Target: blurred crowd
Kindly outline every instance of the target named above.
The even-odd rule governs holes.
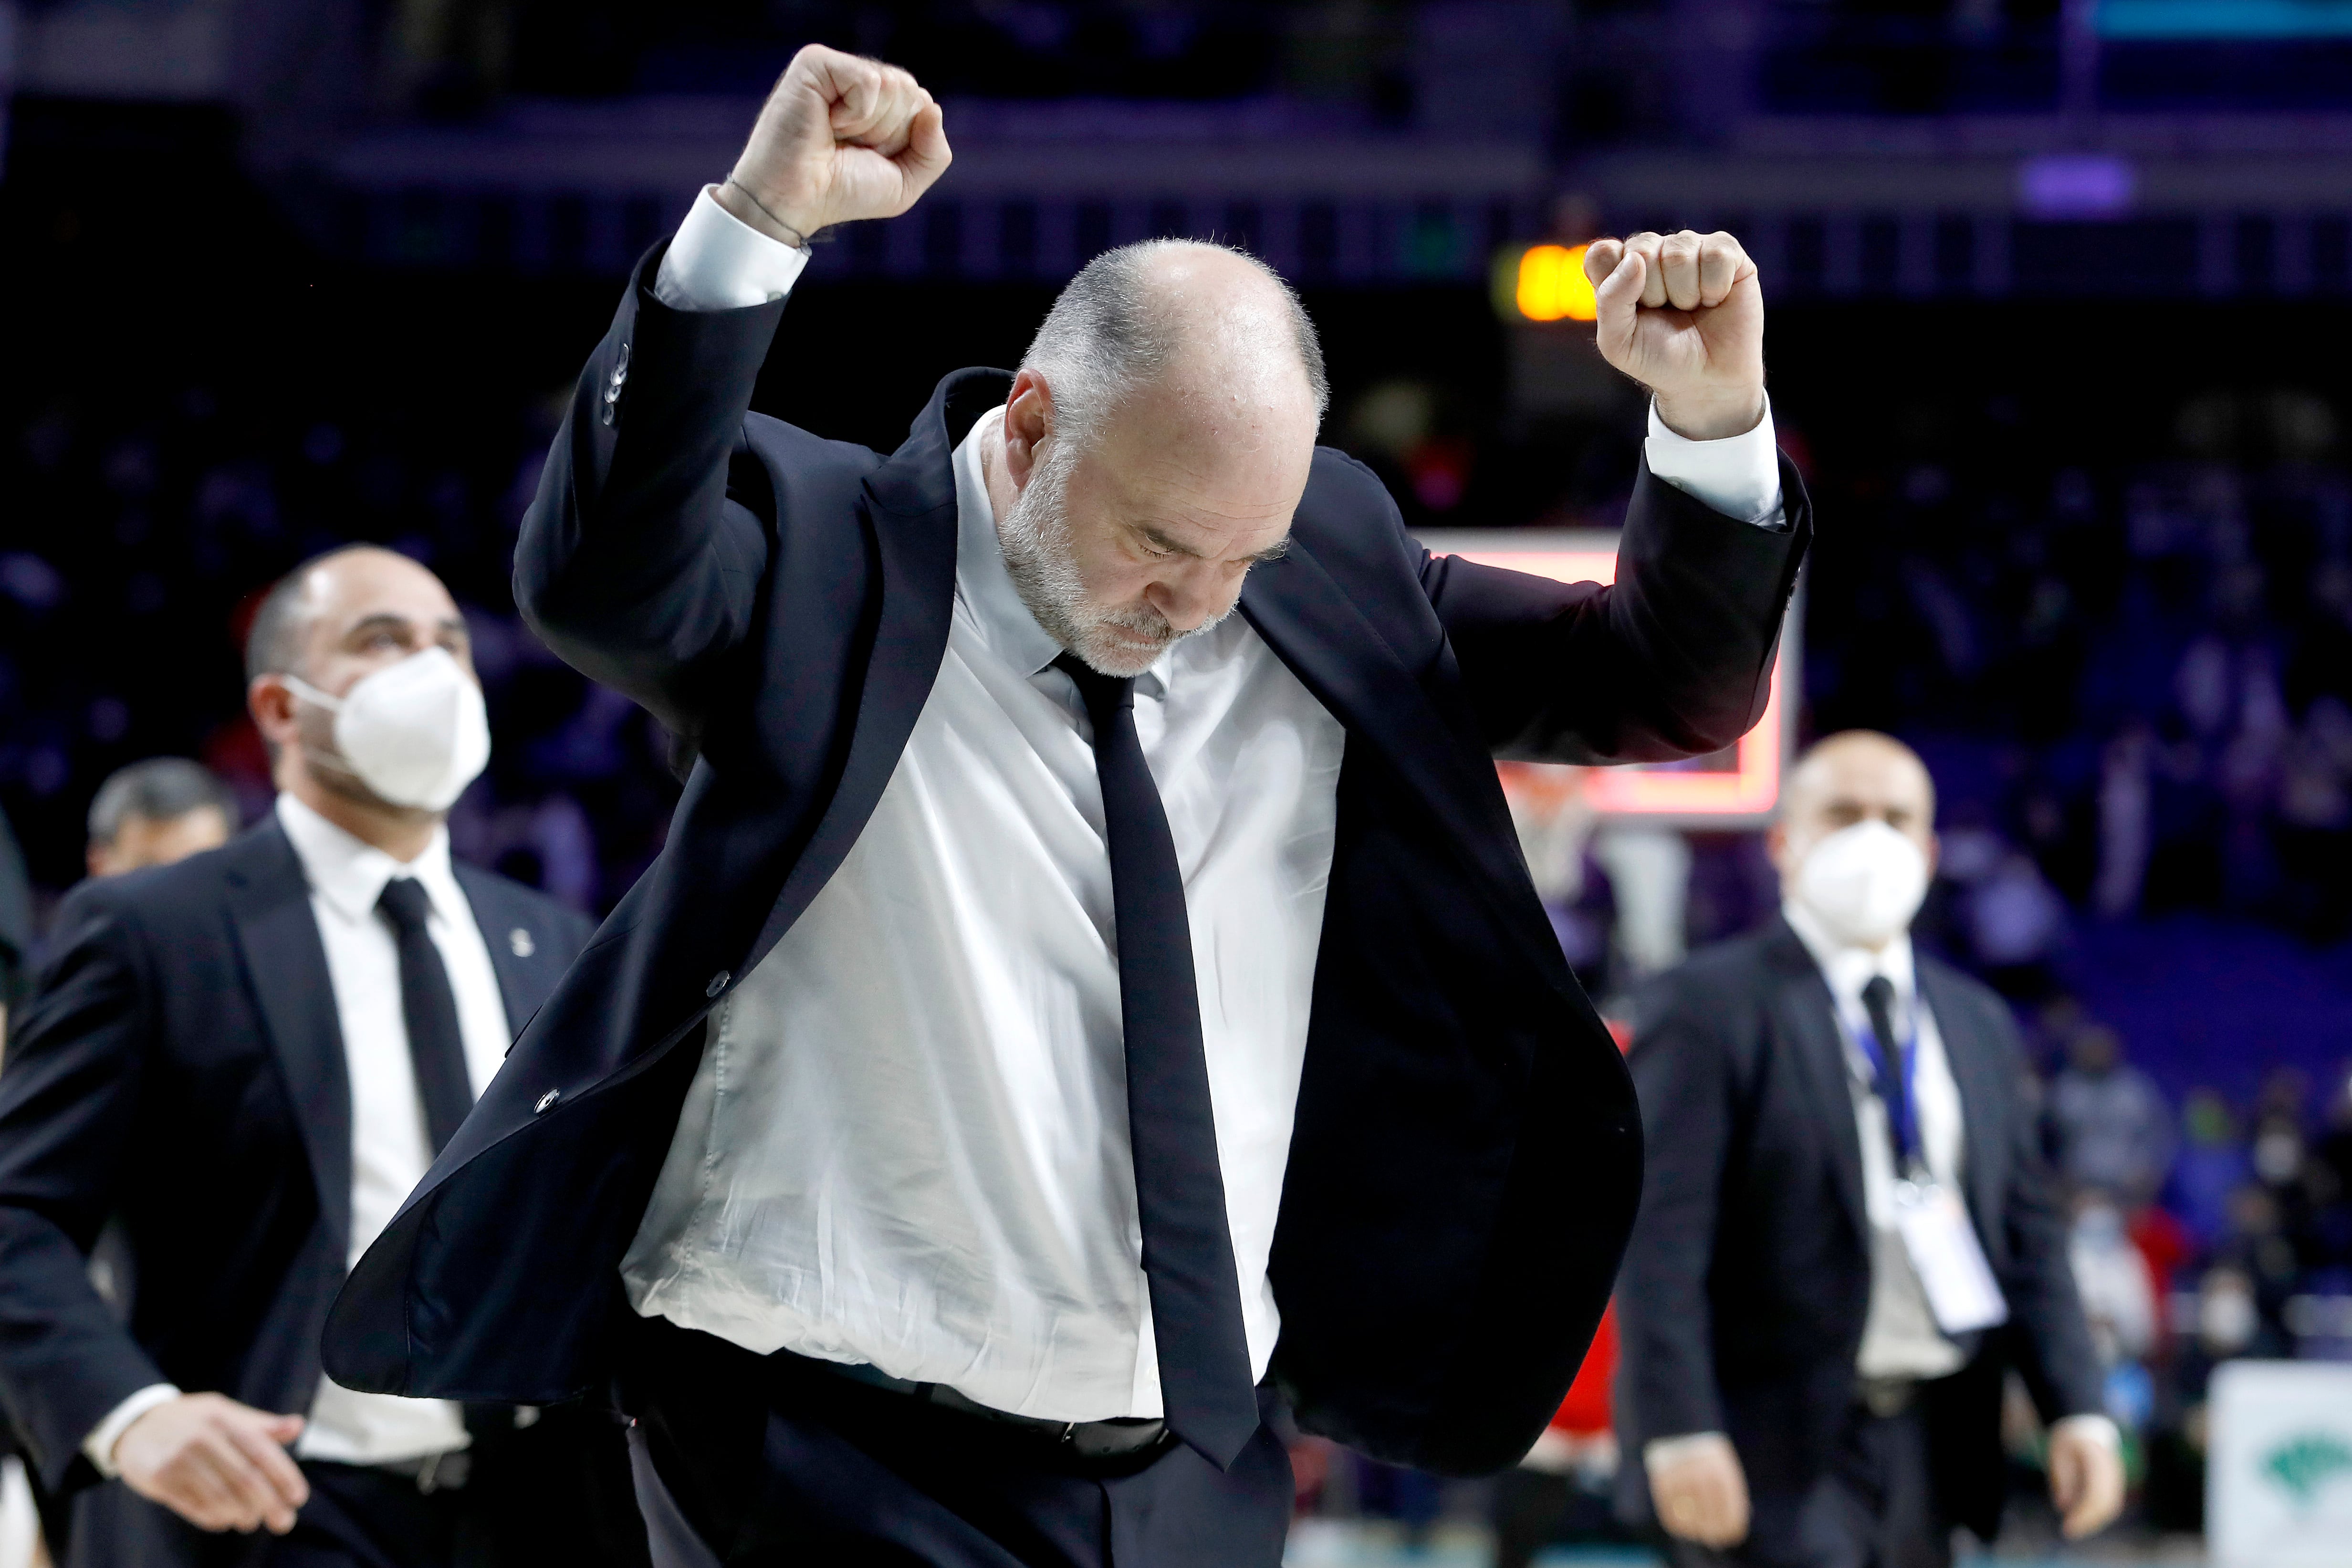
[[[602,911],[653,856],[674,794],[662,738],[639,710],[556,662],[516,617],[506,582],[515,529],[536,482],[551,428],[532,408],[505,422],[443,422],[363,411],[333,416],[299,400],[190,384],[146,395],[54,402],[31,412],[0,454],[0,475],[22,520],[0,547],[0,794],[39,888],[53,895],[81,873],[83,816],[101,778],[125,763],[159,753],[198,758],[229,784],[247,821],[270,799],[265,749],[242,708],[237,651],[260,589],[302,557],[352,538],[389,543],[441,574],[465,607],[499,742],[490,770],[452,816],[452,837],[460,857],[509,872],[583,910]]]
[[[2278,387],[2186,397],[2138,451],[2086,463],[2096,432],[2072,444],[2007,395],[1969,411],[1917,412],[1878,465],[1838,476],[1862,527],[1817,573],[1806,684],[1820,725],[1929,713],[1952,743],[1928,752],[1946,780],[1946,874],[1962,894],[1950,926],[1953,942],[2016,994],[2035,995],[2073,910],[2097,919],[2200,908],[2261,918],[2320,942],[2343,936],[2352,919],[2352,483],[2341,459],[2339,413],[2317,395]]]
[[[2127,1061],[2115,1032],[2059,1009],[2063,1057],[2048,1082],[2047,1105],[2053,1157],[2074,1195],[2074,1265],[2106,1369],[2109,1406],[2139,1450],[2147,1521],[2158,1528],[2192,1529],[2201,1521],[2206,1385],[2215,1366],[2232,1358],[2352,1359],[2352,1070],[2318,1089],[2295,1068],[2273,1069],[2251,1104],[2235,1104],[2212,1088],[2195,1089],[2177,1107]]]

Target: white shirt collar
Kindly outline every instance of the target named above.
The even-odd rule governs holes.
[[[957,590],[990,650],[1027,677],[1049,668],[1065,650],[1040,625],[1023,601],[1005,564],[981,456],[984,443],[995,439],[1004,416],[1002,406],[989,410],[973,426],[953,454],[959,515]],[[1147,691],[1155,681],[1163,691],[1168,680],[1172,647],[1139,681]]]
[[[982,447],[1001,427],[1004,411],[1000,407],[990,410],[978,420],[953,453],[959,512],[957,588],[991,650],[1026,676],[1046,668],[1065,650],[1037,622],[1021,598],[1004,563],[981,455]]]
[[[425,849],[413,861],[404,863],[353,836],[292,795],[280,792],[275,803],[276,816],[300,861],[310,887],[347,921],[359,921],[371,918],[385,885],[397,877],[411,876],[420,882],[442,920],[455,923],[470,917],[470,909],[453,874],[446,826],[436,828]]]
[[[1873,976],[1884,974],[1893,986],[1899,1009],[1907,1005],[1915,992],[1914,950],[1906,930],[1877,952],[1837,942],[1801,904],[1791,899],[1783,900],[1781,914],[1814,959],[1842,1011],[1859,1013],[1863,988]]]

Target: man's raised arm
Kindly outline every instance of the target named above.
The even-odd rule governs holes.
[[[761,485],[739,500],[729,479],[756,379],[811,237],[828,225],[904,213],[946,168],[950,157],[938,105],[904,70],[813,45],[798,52],[765,103],[745,148],[725,182],[706,190],[652,277],[639,275],[581,377],[518,543],[514,584],[520,607],[552,649],[585,673],[637,699],[676,731],[698,730],[700,677],[748,632],[767,563],[771,505]]]
[[[1615,585],[1569,584],[1441,556],[1424,563],[1423,584],[1447,629],[1484,731],[1498,754],[1543,761],[1593,763],[1664,760],[1727,747],[1761,716],[1781,616],[1811,534],[1810,508],[1794,471],[1775,450],[1762,360],[1763,306],[1755,267],[1733,236],[1687,233],[1593,241],[1584,263],[1597,288],[1597,344],[1611,364],[1648,388],[1653,399],[1643,463],[1622,537]]]

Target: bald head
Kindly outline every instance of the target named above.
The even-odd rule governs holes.
[[[1298,299],[1265,264],[1239,251],[1199,241],[1161,239],[1119,247],[1098,256],[1076,275],[1060,294],[1022,362],[1052,387],[1055,431],[1078,445],[1087,444],[1130,399],[1149,405],[1138,412],[1156,425],[1191,414],[1227,431],[1240,410],[1265,419],[1286,415],[1276,434],[1296,437],[1303,420],[1308,443],[1329,396],[1318,338]]]
[[[1199,242],[1155,241],[1100,256],[1064,289],[1025,357],[1005,407],[1001,445],[982,447],[1005,563],[1026,606],[1048,634],[1101,672],[1124,677],[1142,673],[1179,638],[1213,626],[1233,610],[1249,568],[1281,552],[1312,465],[1315,436],[1328,393],[1314,330],[1296,299],[1273,272],[1247,255]]]
[[[1937,852],[1933,827],[1935,799],[1932,779],[1917,754],[1900,742],[1878,731],[1849,731],[1828,736],[1802,753],[1784,782],[1780,816],[1768,837],[1768,848],[1786,888],[1812,847],[1829,835],[1864,820],[1880,820],[1914,840],[1932,868]]]
[[[257,608],[247,637],[246,657],[247,682],[268,675],[296,675],[317,681],[308,671],[317,652],[313,641],[323,622],[423,617],[464,636],[464,623],[444,584],[432,572],[406,556],[373,545],[350,545],[330,551],[303,563],[274,584]]]

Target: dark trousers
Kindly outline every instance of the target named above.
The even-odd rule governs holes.
[[[625,1450],[611,1412],[571,1405],[548,1409],[530,1427],[509,1431],[477,1429],[467,1486],[424,1493],[413,1479],[373,1468],[313,1461],[301,1464],[312,1493],[289,1536],[203,1531],[112,1481],[75,1497],[67,1568],[644,1568],[648,1559]]]
[[[1264,1426],[1228,1474],[1181,1446],[1120,1463],[1079,1460],[1027,1432],[851,1381],[790,1357],[760,1358],[718,1339],[651,1320],[637,1325],[625,1384],[638,1423],[631,1436],[655,1568],[761,1568],[818,1563],[843,1568],[1279,1568],[1294,1494],[1287,1453]]]
[[[306,1461],[301,1467],[311,1492],[289,1535],[203,1531],[114,1481],[78,1498],[68,1563],[72,1568],[459,1568],[458,1542],[468,1509],[462,1490],[421,1493],[414,1480],[357,1467]]]
[[[1859,1405],[1853,1408],[1826,1471],[1802,1493],[1759,1491],[1751,1496],[1751,1526],[1747,1541],[1728,1552],[1717,1552],[1684,1541],[1673,1542],[1673,1561],[1683,1568],[1949,1568],[1951,1527],[1936,1502],[1925,1417],[1916,1403],[1898,1415],[1879,1417]]]

